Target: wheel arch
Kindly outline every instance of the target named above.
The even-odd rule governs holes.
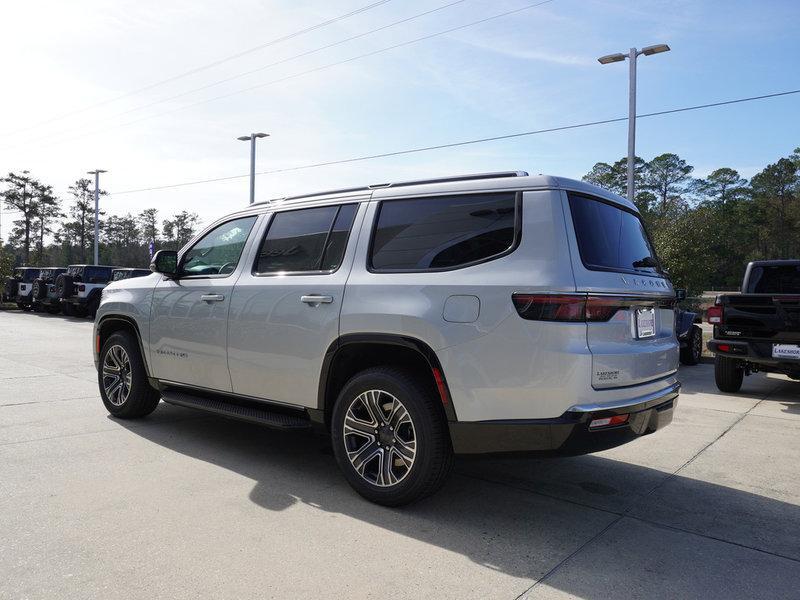
[[[133,318],[121,315],[109,315],[101,318],[96,325],[96,351],[98,355],[105,341],[113,334],[120,331],[127,331],[134,335],[137,341],[142,359],[148,378],[152,379],[146,355],[144,351],[141,334],[137,323]]]
[[[440,399],[444,416],[448,422],[458,421],[445,376],[437,356],[430,346],[417,338],[394,334],[345,334],[333,342],[327,349],[321,369],[318,391],[317,409],[309,411],[311,418],[320,425],[328,426],[336,398],[344,385],[353,375],[367,368],[383,365],[399,365],[420,369],[426,382]]]

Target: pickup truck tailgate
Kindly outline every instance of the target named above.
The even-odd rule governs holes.
[[[732,339],[739,338],[774,342],[800,343],[800,296],[794,295],[746,294],[740,295],[727,295],[721,297],[724,313],[723,325],[715,327],[715,336]]]

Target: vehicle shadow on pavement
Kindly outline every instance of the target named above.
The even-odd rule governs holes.
[[[792,569],[800,558],[800,506],[749,492],[597,455],[549,459],[457,459],[454,476],[438,494],[411,506],[392,510],[367,502],[352,491],[339,472],[327,439],[305,432],[282,432],[210,415],[197,418],[194,411],[164,404],[146,420],[131,422],[115,421],[131,432],[169,450],[233,471],[255,482],[248,499],[269,511],[283,511],[300,503],[331,513],[344,515],[462,555],[479,564],[518,577],[539,579],[553,567],[557,556],[564,557],[623,516],[656,529],[653,540],[640,540],[656,560],[663,550],[658,538],[667,532],[690,532],[708,537],[682,543],[694,547],[709,539],[731,542],[730,552],[742,552],[742,546],[777,555]],[[730,584],[742,579],[742,590],[751,589],[753,576],[771,586],[767,573],[752,575],[730,563]],[[586,598],[599,597],[587,589],[566,590]],[[598,565],[597,577],[609,577],[608,564]],[[698,556],[683,555],[680,561],[703,560],[702,550]],[[616,566],[623,581],[625,565]]]

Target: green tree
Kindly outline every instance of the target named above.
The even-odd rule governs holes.
[[[59,238],[67,247],[68,255],[73,247],[77,248],[78,260],[83,263],[88,261],[89,252],[93,244],[94,232],[94,192],[91,180],[82,177],[69,187],[69,192],[73,199],[69,211],[68,220],[63,223]],[[106,195],[105,191],[101,190],[99,195]],[[105,213],[101,210],[100,214],[101,218]],[[73,262],[69,258],[67,262]]]
[[[750,191],[747,180],[741,177],[737,170],[725,167],[714,170],[706,179],[697,179],[693,189],[702,196],[705,200],[723,205],[731,201],[735,201],[744,199],[748,197]]]
[[[683,202],[683,195],[688,191],[692,181],[691,176],[693,168],[677,155],[672,153],[666,153],[655,157],[646,164],[643,186],[643,190],[648,191],[654,194],[656,203],[653,208],[659,217],[664,217],[668,212],[671,204]]]
[[[146,246],[152,241],[156,246],[159,241],[158,210],[155,208],[148,208],[140,212],[137,218],[138,224],[142,235],[141,241]]]
[[[772,254],[771,258],[792,258],[796,256],[800,247],[798,243],[798,227],[800,227],[800,180],[799,163],[793,157],[779,159],[776,163],[770,165],[753,177],[751,182],[753,197],[761,215],[760,240],[762,249],[765,253]]]
[[[37,266],[45,266],[46,258],[45,237],[53,233],[53,223],[64,214],[60,211],[60,201],[54,194],[51,186],[38,185],[34,188],[35,198],[35,207],[34,218],[32,223],[36,238]]]
[[[163,222],[162,230],[166,245],[173,249],[177,250],[183,247],[194,235],[198,220],[197,214],[184,211],[174,215],[172,219],[168,219]]]
[[[22,250],[24,264],[29,264],[31,243],[31,235],[33,227],[33,223],[36,213],[36,204],[34,196],[34,189],[42,184],[30,176],[28,171],[23,171],[21,175],[10,172],[7,177],[1,180],[6,185],[6,189],[0,192],[0,196],[8,209],[21,212],[21,217],[13,222],[14,226],[12,232],[10,241]]]

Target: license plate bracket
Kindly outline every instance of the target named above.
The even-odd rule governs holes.
[[[637,339],[649,338],[655,336],[655,308],[637,308],[635,312],[635,326]]]

